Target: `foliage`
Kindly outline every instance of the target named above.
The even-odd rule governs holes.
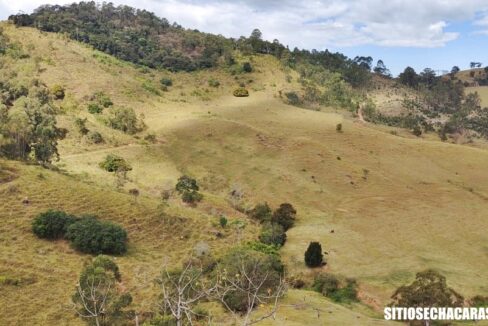
[[[75,292],[72,297],[73,309],[78,315],[86,321],[88,325],[106,326],[110,325],[123,324],[130,318],[132,312],[125,309],[132,303],[132,298],[130,294],[121,291],[118,285],[121,281],[121,276],[118,267],[114,261],[106,256],[96,256],[91,263],[85,266],[81,273]]]
[[[464,298],[457,292],[447,286],[446,278],[435,270],[427,270],[422,272],[417,273],[414,281],[409,285],[404,285],[398,288],[392,296],[392,306],[407,307],[458,307],[463,305]]]
[[[56,211],[50,210],[36,216],[32,223],[32,230],[35,235],[40,238],[51,239],[56,239],[63,238],[65,235],[69,226],[76,221],[75,217],[66,213],[62,211]]]
[[[223,228],[225,228],[227,226],[228,222],[227,218],[226,217],[222,215],[221,217],[220,215],[219,222],[220,226]]]
[[[183,202],[187,203],[192,204],[199,202],[203,199],[203,195],[200,193],[196,191],[185,191],[184,193],[183,191],[182,198]]]
[[[90,141],[95,144],[99,144],[104,142],[103,136],[98,132],[96,131],[90,131],[87,136]]]
[[[250,63],[251,62],[244,62],[242,66],[242,70],[247,73],[249,73],[253,71],[253,69]]]
[[[144,128],[143,122],[138,119],[135,112],[132,108],[124,107],[120,107],[111,109],[111,116],[109,119],[109,126],[114,129],[119,130],[123,132],[131,135],[136,133],[140,131]]]
[[[312,286],[313,290],[320,293],[336,302],[343,303],[348,303],[358,301],[357,294],[357,282],[353,279],[346,279],[345,282],[346,284],[341,286],[341,283],[337,277],[332,274],[326,273],[320,273],[315,276],[314,281]]]
[[[305,253],[305,262],[308,267],[318,267],[322,266],[324,262],[321,244],[318,242],[311,242],[308,247]]]
[[[103,111],[103,106],[102,106],[97,103],[89,103],[88,106],[88,112],[92,114],[101,114]]]
[[[285,95],[287,99],[287,102],[291,105],[296,105],[294,106],[301,104],[302,101],[301,100],[297,93],[293,91],[289,92],[286,92]]]
[[[65,95],[65,89],[63,86],[59,85],[54,85],[51,89],[51,93],[52,93],[55,99],[60,100],[64,99]]]
[[[296,217],[296,211],[292,205],[288,203],[282,203],[279,208],[275,210],[271,218],[271,222],[279,224],[282,225],[285,231],[286,231],[294,225]]]
[[[342,133],[342,123],[340,123],[336,125],[336,131],[340,133],[341,131]]]
[[[89,131],[86,126],[87,118],[81,119],[83,118],[76,118],[74,122],[74,123],[80,134],[85,135],[89,132]]]
[[[99,221],[96,217],[90,216],[85,216],[69,226],[66,234],[66,238],[71,241],[72,246],[81,252],[93,254],[124,254],[127,250],[127,232],[121,227],[112,223]]]
[[[172,79],[167,77],[162,77],[160,80],[160,84],[164,86],[169,87],[173,85]]]
[[[259,236],[259,240],[263,243],[269,245],[283,246],[286,240],[286,234],[282,225],[274,223],[266,223],[262,228],[261,232]]]
[[[101,168],[109,172],[126,171],[130,171],[133,169],[132,168],[128,162],[123,158],[114,154],[110,154],[105,157],[104,161],[100,162],[99,165]]]
[[[243,87],[239,87],[241,88],[238,88],[233,91],[233,95],[236,97],[248,97],[249,95],[249,94],[248,90]]]
[[[219,268],[225,277],[225,281],[241,285],[237,288],[234,288],[226,293],[223,298],[223,302],[230,310],[234,311],[243,312],[247,311],[250,301],[249,293],[244,290],[250,287],[252,282],[259,283],[264,282],[258,292],[265,294],[268,289],[273,289],[277,287],[281,280],[283,271],[283,266],[277,255],[267,255],[261,252],[244,248],[236,248],[228,253],[223,257]]]
[[[203,197],[198,191],[199,187],[195,179],[185,175],[184,175],[179,178],[177,183],[174,189],[182,195],[182,200],[186,203],[195,203],[201,201]]]
[[[260,252],[267,255],[274,255],[278,257],[280,256],[279,253],[279,247],[275,245],[270,244],[266,244],[262,242],[254,241],[247,243],[247,247],[252,250]]]
[[[208,80],[208,84],[211,88],[212,87],[216,88],[220,86],[220,82],[218,80],[211,78]]]
[[[249,213],[250,217],[254,218],[262,223],[266,221],[271,221],[272,211],[267,202],[264,203],[258,203]]]

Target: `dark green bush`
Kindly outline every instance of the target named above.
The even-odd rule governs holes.
[[[278,224],[282,225],[285,231],[286,231],[294,225],[296,217],[296,211],[292,205],[288,203],[282,203],[278,209],[276,209],[272,216],[271,221]]]
[[[186,175],[184,175],[179,178],[177,183],[175,187],[176,191],[177,191],[181,194],[185,192],[196,191],[200,190],[196,180],[196,179],[190,177]]]
[[[296,92],[286,92],[285,95],[289,104],[292,105],[298,105],[302,102],[300,98]]]
[[[173,84],[172,79],[165,77],[161,78],[160,81],[161,85],[168,87],[172,86]]]
[[[313,281],[312,289],[317,292],[321,293],[325,296],[328,296],[339,289],[339,281],[336,276],[333,275],[328,273],[319,273],[314,279],[314,283]]]
[[[203,195],[196,191],[184,191],[182,195],[182,198],[183,202],[191,204],[197,203],[203,199]]]
[[[103,169],[109,172],[126,171],[130,171],[133,169],[132,168],[128,162],[123,158],[114,154],[110,154],[106,156],[105,160],[99,163],[99,166]]]
[[[81,252],[93,254],[124,254],[127,250],[127,233],[123,228],[113,223],[100,221],[92,216],[86,216],[76,222],[71,224],[67,229],[66,238],[71,241],[72,246]]]
[[[250,63],[248,62],[244,62],[242,66],[243,71],[247,73],[253,72],[252,71],[253,69]]]
[[[266,221],[271,221],[272,211],[268,204],[266,202],[261,204],[261,203],[257,204],[249,213],[250,217],[254,218],[262,223]]]
[[[33,220],[32,225],[32,230],[35,235],[40,238],[51,239],[58,239],[64,237],[67,230],[69,226],[76,221],[75,217],[61,211],[56,211],[50,210],[40,214]]]
[[[321,244],[318,242],[311,242],[308,247],[305,253],[305,262],[308,267],[317,267],[322,266],[323,262],[323,256]]]
[[[131,135],[137,133],[143,129],[143,123],[140,122],[137,117],[134,110],[132,108],[122,107],[117,108],[112,108],[111,116],[108,121],[109,126],[114,129],[119,130],[123,132]]]
[[[97,103],[89,103],[88,106],[88,112],[92,114],[101,114],[103,111],[103,106],[102,106]]]
[[[344,281],[340,282],[338,278],[332,274],[326,273],[320,273],[315,277],[314,282],[312,286],[313,290],[320,293],[336,302],[344,303],[348,303],[352,302],[357,301],[357,282],[353,279],[346,279],[344,286]]]
[[[249,95],[249,94],[248,90],[242,87],[238,88],[233,91],[233,95],[236,97],[248,97]]]
[[[286,234],[284,230],[283,226],[275,223],[268,223],[263,226],[260,236],[259,234],[259,240],[263,243],[269,245],[283,246],[286,240]]]

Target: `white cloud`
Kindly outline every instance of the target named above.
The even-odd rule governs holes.
[[[244,34],[248,36],[253,28],[260,28],[265,38],[271,40],[275,38],[288,45],[309,48],[341,47],[373,44],[382,46],[399,47],[441,47],[458,37],[459,33],[448,30],[450,22],[471,21],[488,34],[488,4],[486,0],[433,0],[423,1],[401,0],[313,0],[309,1],[271,0],[233,0],[113,0],[117,4],[125,4],[153,11],[159,16],[175,21],[185,27],[236,37]],[[4,18],[9,14],[22,10],[27,12],[44,3],[52,3],[63,4],[73,2],[64,0],[18,0],[14,1],[0,0],[0,8],[4,7],[8,8],[9,13],[0,13],[0,17]]]

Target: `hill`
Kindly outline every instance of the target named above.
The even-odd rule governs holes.
[[[79,318],[59,307],[69,302],[81,267],[90,256],[75,252],[65,241],[49,242],[35,238],[30,231],[31,218],[48,208],[61,209],[74,214],[96,212],[101,218],[122,224],[129,232],[129,253],[116,259],[123,273],[123,285],[134,295],[134,308],[143,314],[153,311],[157,293],[152,281],[158,275],[162,261],[167,259],[177,267],[198,242],[206,242],[217,255],[239,242],[256,239],[260,225],[240,211],[266,201],[274,208],[284,202],[292,202],[298,213],[296,225],[287,232],[287,240],[280,252],[289,274],[310,284],[315,274],[325,271],[357,280],[362,303],[339,305],[320,295],[303,289],[290,290],[275,321],[265,321],[271,324],[299,325],[320,323],[369,325],[381,323],[381,310],[397,287],[411,282],[418,271],[433,267],[447,277],[449,284],[467,298],[487,294],[488,290],[479,280],[487,278],[487,242],[485,210],[488,204],[488,178],[484,172],[488,154],[486,149],[441,142],[437,136],[416,137],[399,128],[359,122],[348,109],[361,94],[346,84],[343,89],[351,92],[343,107],[335,98],[311,110],[289,104],[288,93],[308,94],[302,82],[304,71],[284,65],[274,55],[233,53],[237,66],[249,62],[253,72],[236,71],[221,66],[189,72],[173,72],[143,67],[117,59],[63,35],[3,23],[4,32],[18,53],[7,53],[2,71],[15,71],[15,80],[37,78],[50,87],[61,85],[65,91],[65,97],[54,101],[58,126],[68,131],[58,146],[60,162],[53,161],[52,170],[5,159],[1,160],[0,180],[2,229],[0,276],[20,281],[14,286],[1,282],[2,291],[0,321],[7,324],[76,324]],[[199,181],[204,198],[196,207],[186,206],[174,195],[161,207],[161,191],[174,186],[178,177],[187,173]],[[110,127],[112,115],[120,107],[132,108],[142,127],[132,134]],[[107,154],[118,154],[133,166],[121,186],[117,178],[98,166]],[[305,268],[303,254],[310,241],[320,241],[326,253],[327,266],[316,269]],[[97,92],[108,96],[113,103],[100,114],[89,113],[88,106],[97,100]],[[91,132],[99,132],[105,142],[96,144],[81,132],[78,120],[85,119],[85,127]],[[222,238],[216,236],[219,215],[228,216],[231,225]],[[242,98],[231,96],[236,87],[247,87],[251,96]],[[216,321],[225,324],[230,318],[216,308]],[[127,192],[135,187],[142,193],[136,202]],[[244,194],[236,206],[230,194],[235,190]],[[318,91],[326,92],[329,85],[316,83]],[[378,110],[392,108],[378,99]],[[171,86],[160,84],[161,79],[171,80]],[[385,87],[390,90],[395,82],[387,80]],[[416,92],[399,85],[412,95]]]

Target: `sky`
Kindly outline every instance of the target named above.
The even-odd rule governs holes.
[[[468,68],[471,61],[480,62],[488,66],[488,0],[311,0],[307,1],[291,0],[113,0],[113,4],[123,4],[151,11],[171,22],[176,22],[184,27],[231,37],[248,36],[254,28],[260,29],[264,38],[271,41],[275,39],[292,48],[299,48],[336,51],[341,52],[350,57],[361,56],[372,56],[375,62],[381,58],[395,76],[409,65],[419,72],[427,67],[437,70],[450,70],[455,64],[462,69]],[[65,4],[74,2],[65,0],[0,0],[0,20],[5,20],[10,15],[21,11],[29,13],[42,4]]]

